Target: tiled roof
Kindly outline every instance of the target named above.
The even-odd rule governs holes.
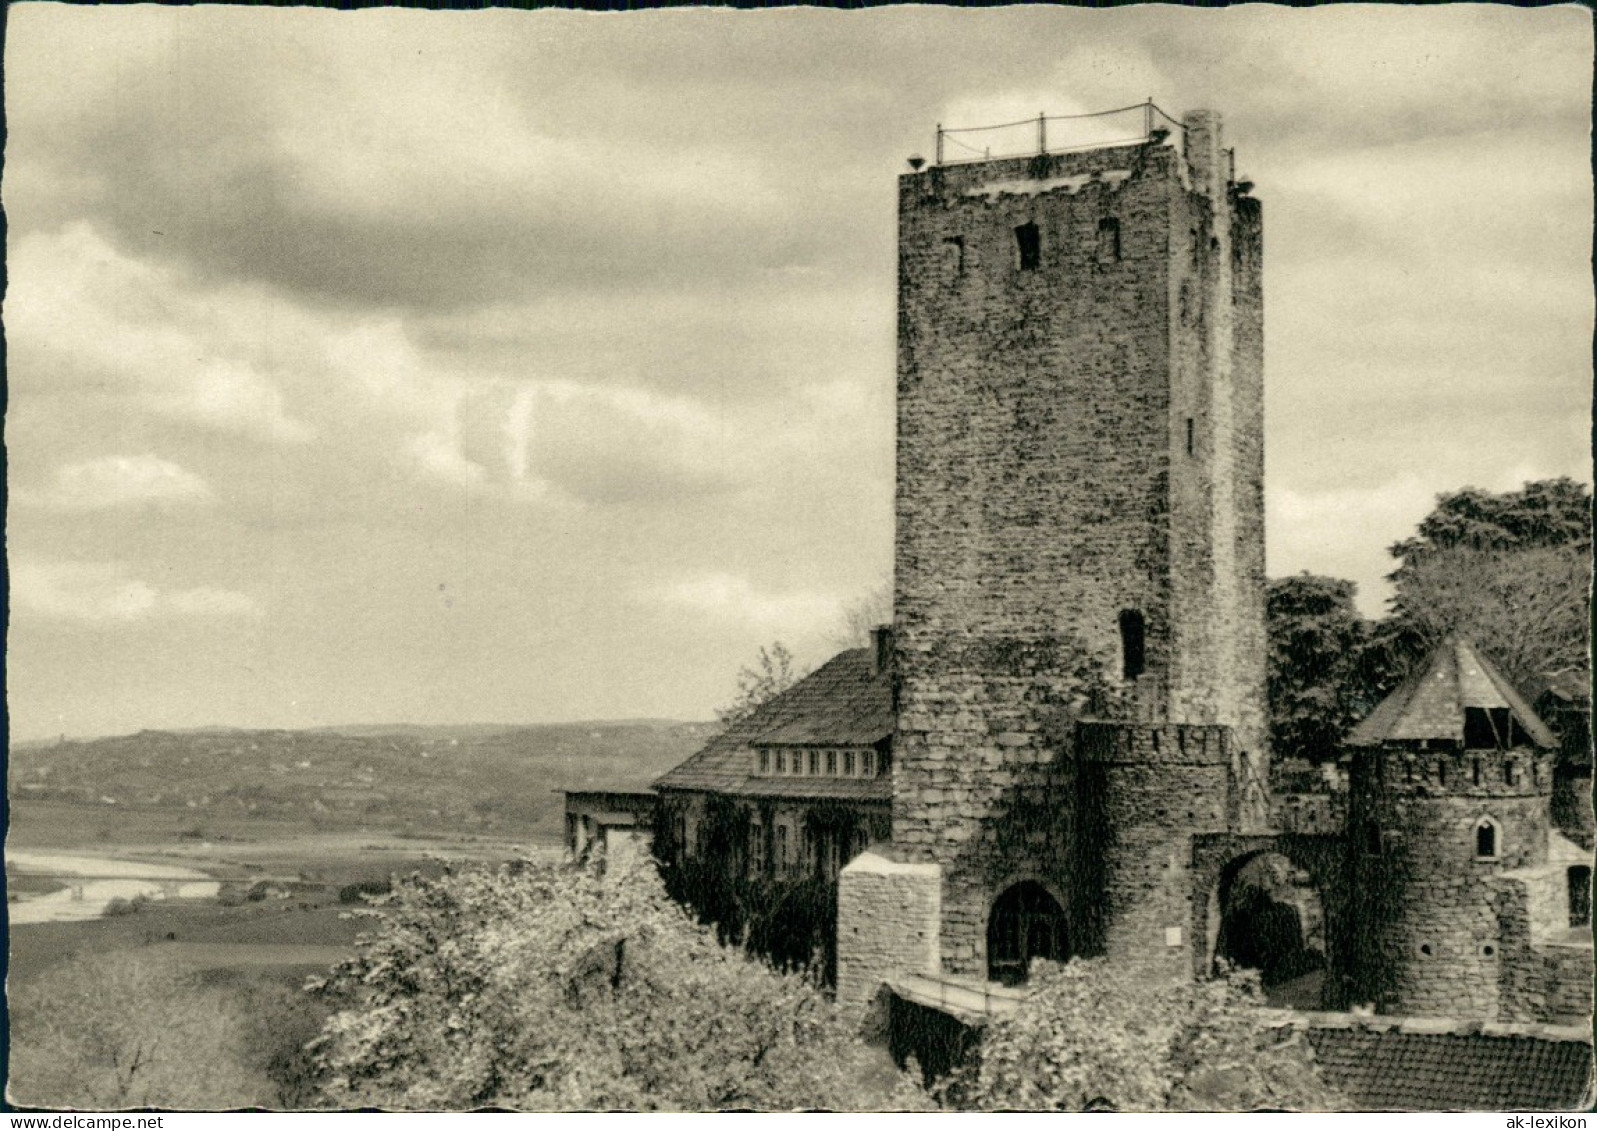
[[[1364,1111],[1572,1111],[1586,1107],[1592,1082],[1593,1050],[1591,1042],[1573,1033],[1554,1035],[1548,1031],[1502,1032],[1423,1031],[1426,1025],[1370,1019],[1370,1023],[1327,1026],[1311,1021],[1307,1033],[1325,1078],[1343,1094],[1352,1109]]]
[[[755,746],[784,745],[869,746],[893,734],[891,686],[888,673],[876,669],[873,650],[861,648],[842,653],[711,740],[704,748],[654,782],[657,789],[704,791],[755,796],[890,801],[892,780],[886,775],[870,779],[755,775]]]
[[[1450,636],[1406,682],[1393,692],[1348,736],[1350,746],[1370,746],[1393,740],[1446,739],[1461,741],[1464,735],[1464,708],[1505,708],[1511,711],[1521,726],[1539,747],[1556,747],[1556,738],[1509,682],[1464,639]]]

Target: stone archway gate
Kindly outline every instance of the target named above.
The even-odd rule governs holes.
[[[1252,835],[1217,833],[1193,837],[1191,875],[1191,927],[1193,972],[1197,978],[1209,977],[1214,959],[1214,941],[1219,931],[1219,890],[1226,876],[1249,860],[1265,854],[1277,854],[1289,861],[1293,868],[1306,873],[1319,894],[1325,918],[1327,1008],[1344,1008],[1345,978],[1351,954],[1352,934],[1357,925],[1350,921],[1351,913],[1344,838],[1338,835],[1291,833]]]

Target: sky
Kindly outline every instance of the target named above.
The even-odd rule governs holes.
[[[1589,482],[1592,318],[1590,129],[1592,17],[1579,8],[1520,9],[1482,5],[1082,9],[1031,7],[613,13],[364,11],[22,4],[9,8],[5,53],[7,266],[8,708],[15,738],[180,727],[705,718],[735,695],[737,671],[776,638],[814,665],[836,645],[847,612],[891,572],[896,181],[911,153],[931,155],[934,129],[1155,102],[1170,113],[1216,108],[1265,214],[1267,560],[1272,577],[1305,570],[1357,580],[1366,613],[1382,613],[1388,545],[1408,533],[1441,491],[1564,475]]]

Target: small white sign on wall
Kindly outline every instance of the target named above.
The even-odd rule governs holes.
[[[1173,926],[1164,928],[1165,943],[1167,947],[1179,947],[1182,943],[1182,928],[1178,926]]]

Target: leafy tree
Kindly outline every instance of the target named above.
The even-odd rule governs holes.
[[[233,999],[223,991],[203,988],[171,963],[134,951],[70,960],[10,989],[9,1014],[10,1076],[6,1093],[12,1101],[31,1105],[101,1110],[143,1107],[215,1110],[269,1103],[274,1091],[264,1075],[249,1067],[247,1026]]]
[[[982,1033],[978,1056],[946,1083],[943,1095],[956,1106],[986,1110],[1139,1111],[1337,1110],[1341,1099],[1322,1081],[1306,1038],[1278,1013],[1265,1009],[1256,976],[1248,971],[1196,983],[1168,983],[1103,959],[1077,960],[1065,965],[1034,961],[1028,996],[1014,1012],[993,1018]]]
[[[1267,618],[1269,642],[1268,692],[1272,746],[1277,757],[1296,757],[1318,762],[1336,757],[1341,736],[1374,707],[1394,681],[1384,662],[1385,653],[1372,647],[1373,631],[1355,608],[1355,582],[1305,573],[1269,582],[1267,593]]]
[[[891,623],[893,616],[893,592],[891,576],[886,576],[843,607],[840,625],[828,638],[829,643],[838,650],[864,647],[870,643],[872,630],[879,626]]]
[[[737,698],[728,706],[716,712],[723,724],[731,726],[743,720],[768,700],[792,686],[802,675],[794,669],[792,654],[782,642],[776,641],[770,647],[761,647],[755,666],[745,666],[739,673]]]
[[[1503,550],[1559,546],[1590,547],[1592,539],[1591,496],[1584,486],[1567,478],[1528,482],[1519,491],[1496,494],[1471,487],[1438,496],[1436,506],[1420,523],[1414,536],[1391,547],[1391,552],[1404,566],[1421,556],[1450,549]]]
[[[1420,524],[1415,536],[1390,547],[1400,565],[1390,576],[1394,589],[1388,637],[1395,655],[1413,662],[1453,632],[1471,637],[1520,687],[1531,688],[1546,673],[1579,669],[1588,663],[1592,553],[1592,499],[1585,487],[1566,478],[1526,483],[1520,491],[1494,494],[1471,488],[1440,496],[1435,508]]]
[[[326,1080],[326,1097],[337,1105],[443,1110],[492,1106],[540,1110],[598,1109],[839,1108],[853,1102],[870,1058],[831,1003],[803,978],[782,974],[719,942],[672,903],[648,866],[601,878],[587,872],[522,866],[406,879],[380,910],[378,929],[357,958],[336,969],[321,990],[347,998],[313,1049]],[[894,1092],[871,1106],[896,1106],[924,1101],[907,1081],[895,1077]]]

